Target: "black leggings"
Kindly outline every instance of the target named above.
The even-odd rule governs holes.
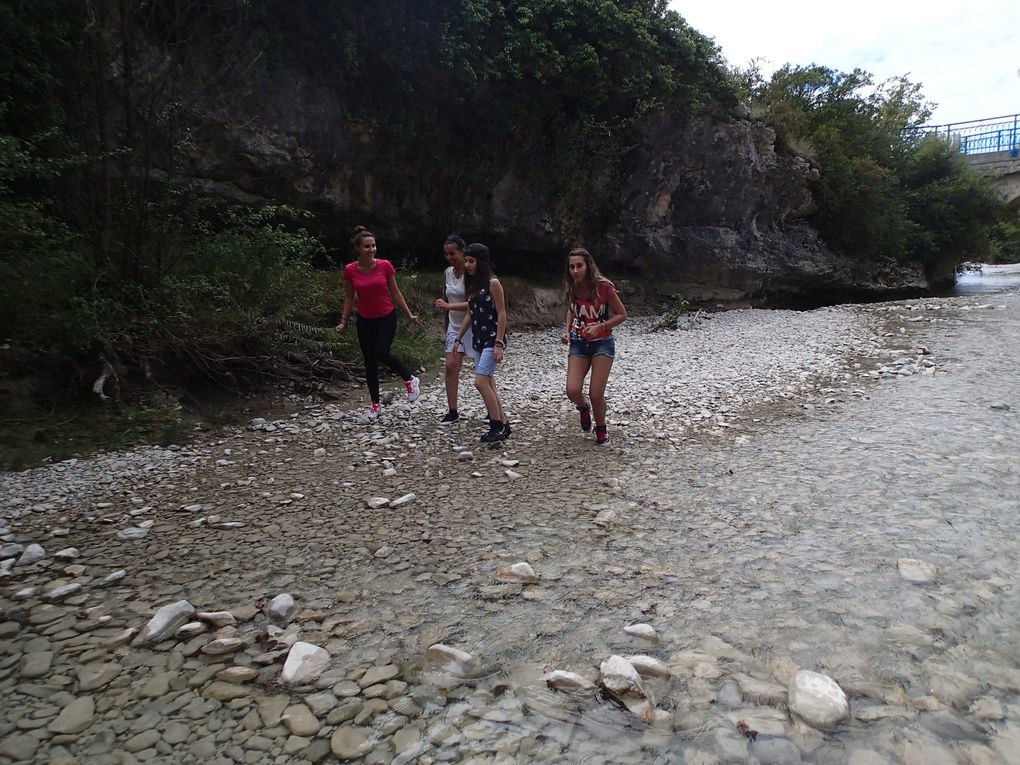
[[[357,329],[358,339],[365,363],[366,380],[372,402],[379,403],[379,362],[381,361],[406,382],[412,376],[401,361],[391,353],[390,348],[395,336],[397,323],[396,312],[393,311],[387,315],[379,318],[367,318],[357,315]]]

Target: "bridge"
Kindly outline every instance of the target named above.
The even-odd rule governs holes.
[[[907,132],[938,135],[952,142],[966,158],[969,164],[976,169],[994,175],[994,184],[1009,204],[1020,205],[1020,114],[1006,116],[942,125],[909,128]]]

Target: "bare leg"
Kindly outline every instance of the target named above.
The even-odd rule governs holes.
[[[475,374],[475,387],[479,392],[486,406],[488,416],[492,421],[505,422],[505,418],[501,402],[496,387],[494,376],[481,375]]]
[[[588,357],[576,356],[568,356],[568,367],[567,374],[566,395],[575,406],[581,408],[585,407],[585,401],[583,393],[583,384],[592,362]]]
[[[444,369],[445,387],[449,410],[457,410],[458,402],[459,376],[462,366],[464,354],[457,352],[450,352],[445,354],[445,364]]]
[[[613,359],[603,355],[598,355],[591,358],[591,376],[589,384],[589,393],[594,421],[598,425],[604,426],[606,422],[606,410],[607,410],[605,393],[608,380],[613,363]]]

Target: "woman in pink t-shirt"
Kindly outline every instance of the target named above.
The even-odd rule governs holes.
[[[357,259],[343,268],[346,288],[341,320],[335,330],[343,332],[357,297],[357,334],[365,365],[366,379],[372,403],[368,415],[369,420],[375,420],[380,414],[379,376],[378,371],[380,361],[385,364],[404,381],[409,402],[415,401],[420,396],[420,382],[390,350],[396,331],[395,301],[413,324],[419,324],[419,317],[411,312],[396,282],[395,270],[390,261],[376,258],[377,247],[374,235],[362,226],[357,226],[351,241]]]
[[[590,253],[585,248],[576,248],[568,254],[565,267],[564,294],[567,303],[566,329],[560,340],[569,347],[566,394],[579,410],[581,429],[587,432],[591,430],[593,413],[595,420],[596,444],[603,445],[609,442],[606,420],[606,404],[605,391],[615,356],[615,341],[611,329],[626,320],[627,313],[611,281],[602,276]],[[591,371],[589,386],[590,405],[586,402],[583,391],[584,379]]]

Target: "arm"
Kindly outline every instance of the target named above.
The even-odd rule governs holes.
[[[560,339],[562,344],[569,344],[570,331],[572,322],[572,315],[569,305],[566,310],[566,315],[565,324],[566,328]]]
[[[434,302],[436,307],[446,311],[464,311],[468,310],[468,302],[454,303],[449,303],[444,299],[439,299]]]
[[[352,283],[346,282],[345,296],[342,311],[342,317],[340,322],[336,327],[336,332],[342,332],[345,327],[354,305],[355,299],[355,293]]]
[[[498,279],[493,278],[490,282],[489,288],[497,313],[496,343],[493,352],[493,358],[497,364],[502,361],[505,347],[505,336],[507,321],[504,291]]]
[[[463,342],[464,337],[468,331],[471,325],[471,318],[470,313],[466,313],[457,334],[457,341],[459,344]]]
[[[387,279],[387,285],[390,293],[396,303],[404,312],[413,324],[419,324],[419,317],[411,312],[404,297],[398,287],[395,274],[391,273]]]

